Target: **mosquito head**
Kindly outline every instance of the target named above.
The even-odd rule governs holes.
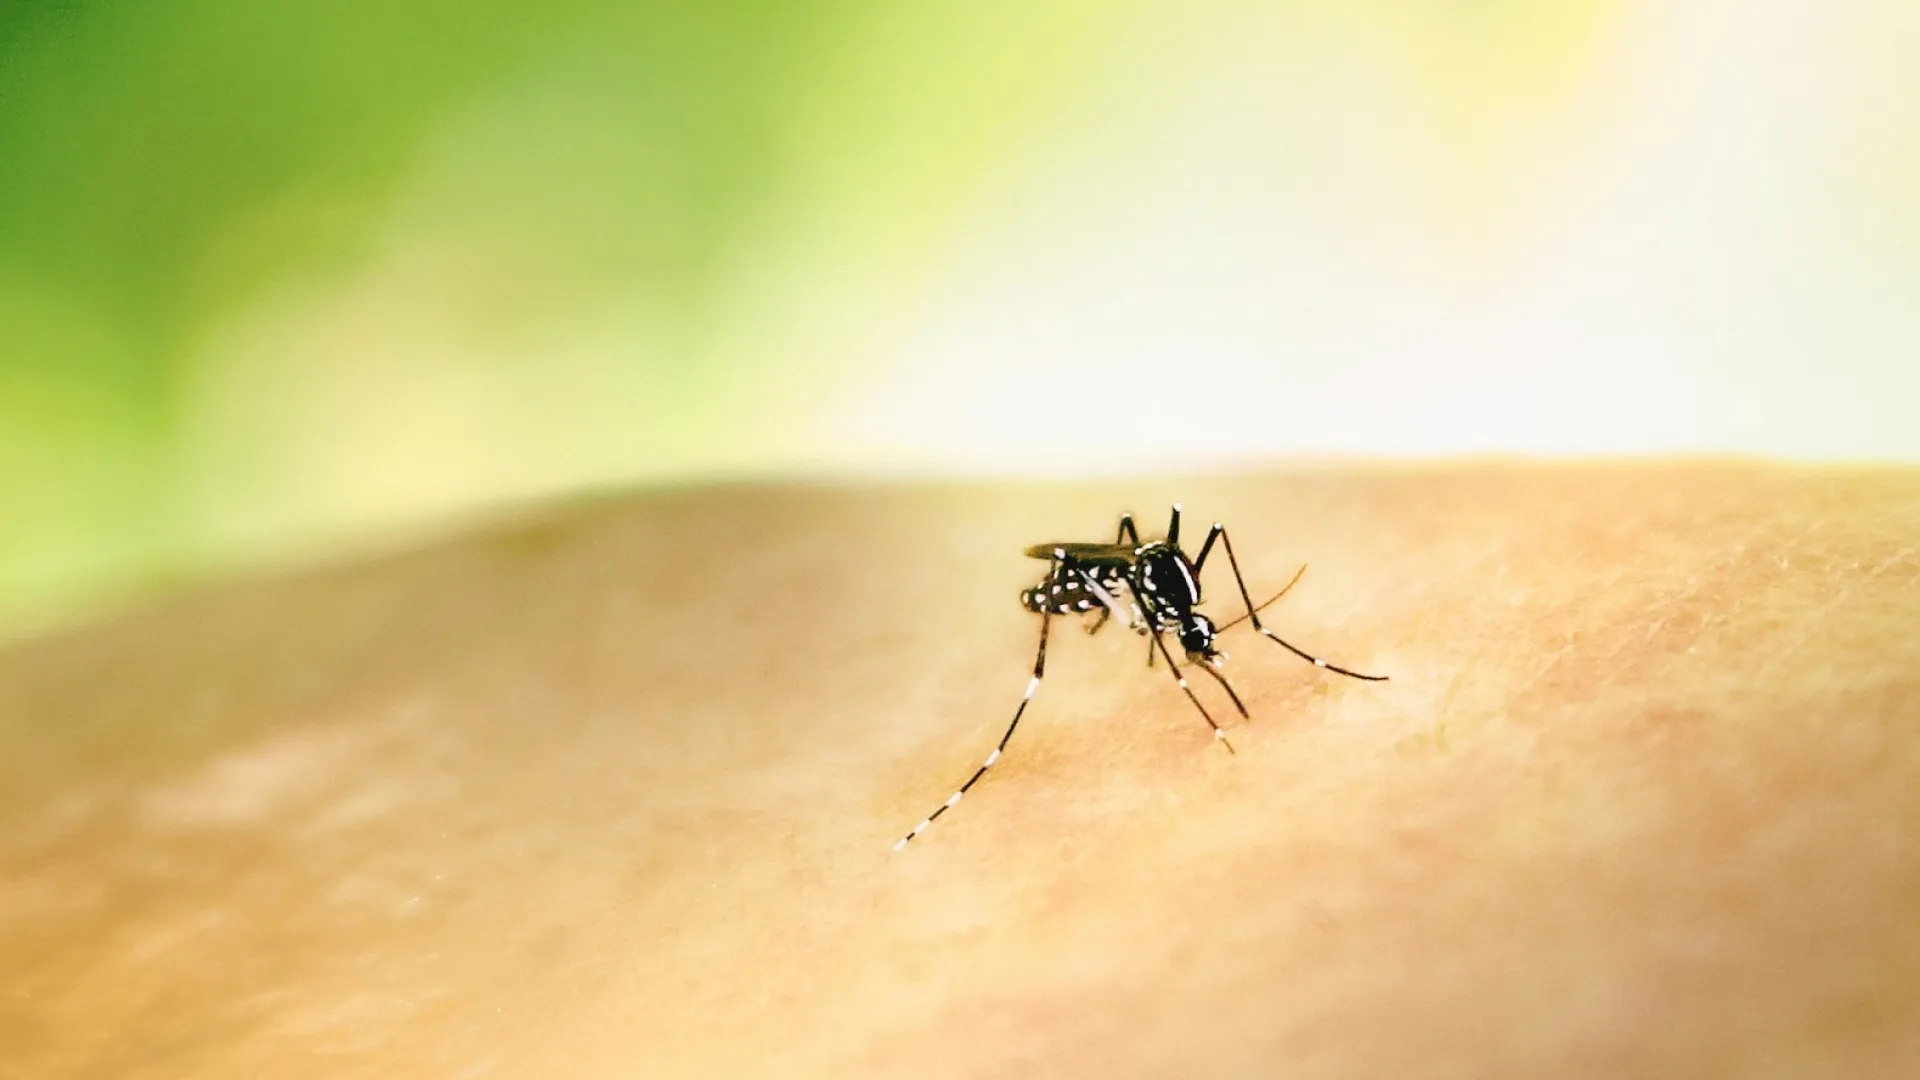
[[[1181,622],[1178,637],[1190,660],[1203,663],[1218,655],[1214,646],[1215,628],[1207,616],[1191,611]]]

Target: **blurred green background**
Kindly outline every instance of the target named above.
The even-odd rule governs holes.
[[[0,5],[0,632],[81,616],[179,576],[312,557],[511,501],[611,485],[789,473],[1085,473],[1192,469],[1292,455],[1747,453],[1810,459],[1920,460],[1920,112],[1920,16],[1897,4],[1687,3],[1004,3],[497,3],[154,0]]]

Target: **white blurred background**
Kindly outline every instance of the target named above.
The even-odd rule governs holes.
[[[1655,5],[1396,5],[1402,20],[1304,18],[1294,11],[1146,29],[1117,49],[1080,102],[1018,154],[937,263],[883,362],[817,435],[836,461],[859,462],[866,446],[940,467],[1053,471],[1162,469],[1283,454],[1385,455],[1735,453],[1827,460],[1920,459],[1920,67],[1920,7],[1698,1]]]

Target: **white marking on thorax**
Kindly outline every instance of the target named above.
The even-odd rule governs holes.
[[[1199,595],[1199,585],[1192,575],[1184,559],[1176,559],[1175,564],[1181,575],[1187,587],[1187,595],[1197,599]]]

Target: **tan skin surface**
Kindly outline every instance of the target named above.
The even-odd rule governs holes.
[[[725,489],[607,500],[356,568],[217,588],[117,623],[0,652],[0,1077],[1131,1075],[1341,1077],[1916,1075],[1920,1050],[1920,476],[1705,466],[1341,471],[1081,489]],[[1377,686],[1328,676],[1237,626],[1221,640],[1251,723],[1195,679],[1240,752],[1230,757],[1123,626],[1090,638],[1056,620],[1047,679],[1000,766],[903,854],[889,848],[991,750],[1027,681],[1038,624],[1014,599],[1045,567],[1018,554],[1035,541],[1106,539],[1124,506],[1156,535],[1172,496],[1185,500],[1190,538],[1224,519],[1257,596],[1312,567],[1270,619],[1296,645],[1394,680]],[[1207,567],[1208,611],[1224,622],[1238,600],[1223,560]]]

